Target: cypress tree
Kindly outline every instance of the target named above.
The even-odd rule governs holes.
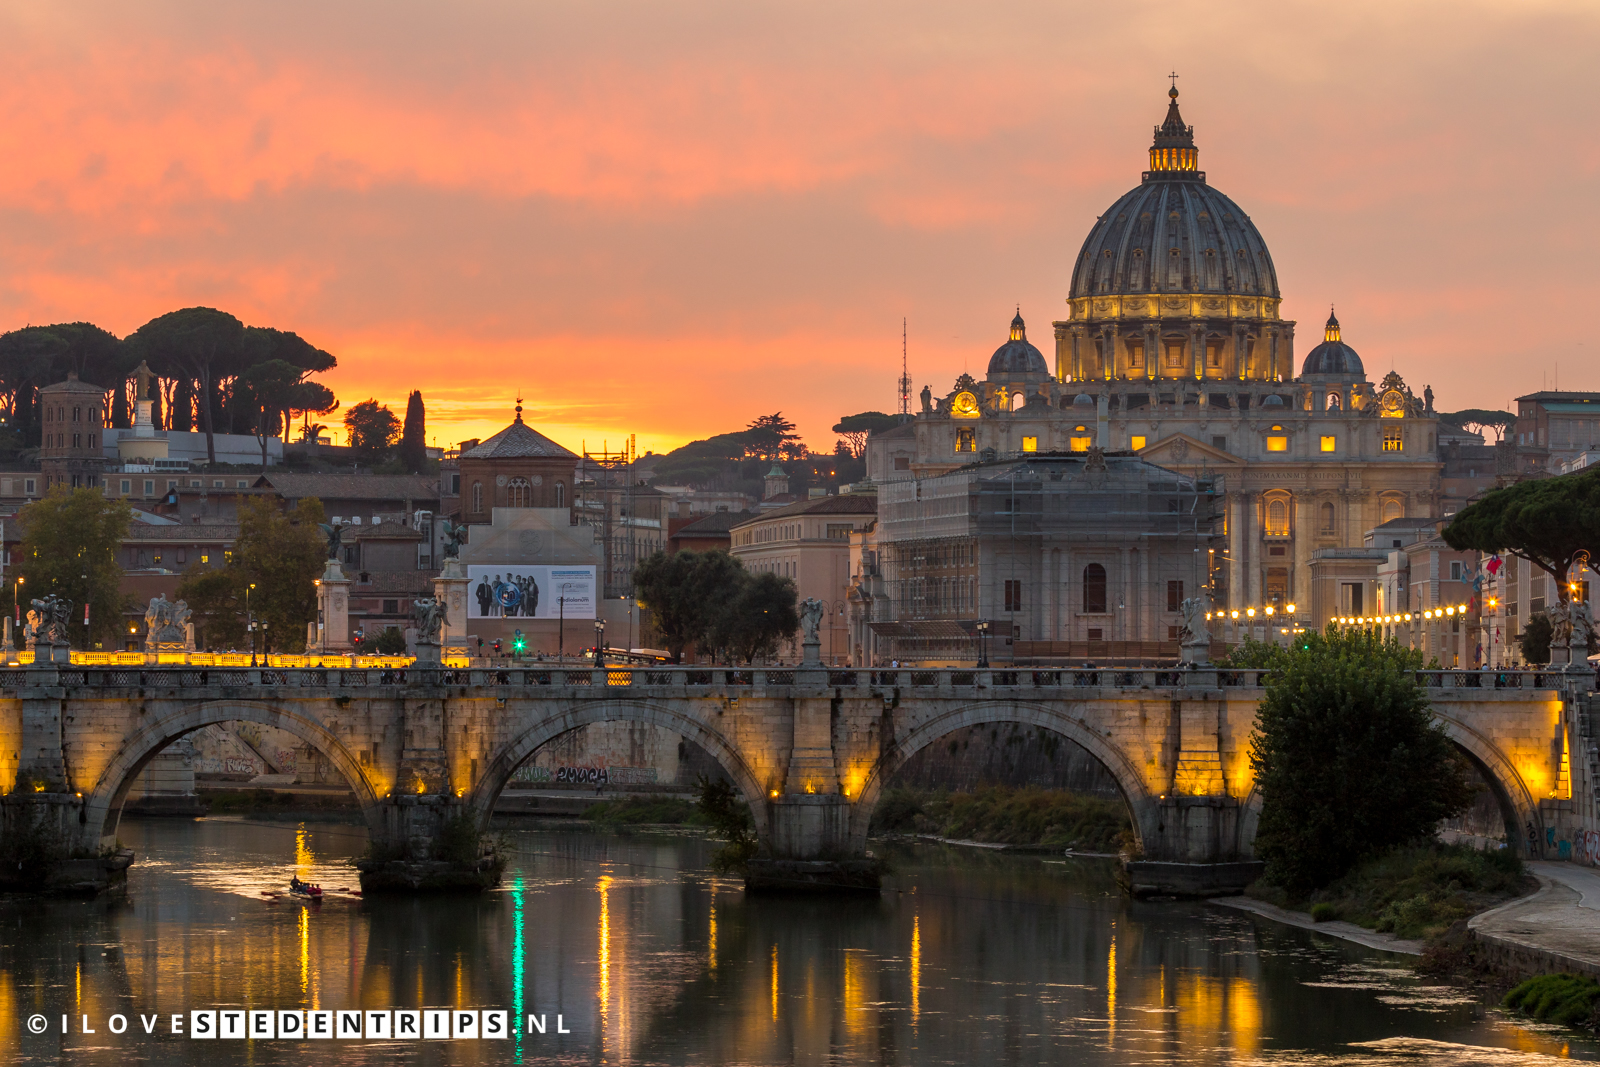
[[[420,473],[426,464],[425,409],[421,392],[415,390],[409,395],[399,448],[399,456],[406,470],[411,473]]]

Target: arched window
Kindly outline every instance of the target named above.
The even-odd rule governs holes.
[[[564,497],[564,483],[557,482],[555,486],[555,507],[559,508],[565,506]]]
[[[1321,518],[1321,531],[1330,535],[1336,531],[1336,515],[1335,506],[1331,503],[1323,503],[1320,508]]]
[[[1386,522],[1403,517],[1403,503],[1397,498],[1385,498],[1382,504],[1381,521]]]
[[[1019,410],[1024,407],[1027,401],[1027,395],[1023,390],[1019,388],[1013,394],[1011,399],[1010,410],[1015,411]]]
[[[1083,613],[1105,613],[1107,609],[1107,583],[1106,572],[1103,566],[1097,563],[1091,563],[1083,569]]]
[[[472,509],[474,513],[481,513],[483,510],[483,491],[481,482],[475,481],[472,486]]]
[[[1327,410],[1332,411],[1336,411],[1341,410],[1341,398],[1339,394],[1335,393],[1329,393],[1327,400]]]
[[[1280,497],[1268,501],[1266,511],[1266,532],[1268,537],[1285,537],[1289,535],[1288,509],[1288,502]]]
[[[516,476],[507,483],[507,507],[514,508],[526,508],[531,506],[531,488],[527,480]]]

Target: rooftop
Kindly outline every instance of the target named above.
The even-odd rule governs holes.
[[[576,461],[580,458],[574,453],[529,427],[522,421],[521,406],[519,402],[514,422],[501,431],[462,454],[461,458],[485,459],[534,458],[570,458]]]
[[[877,514],[877,495],[868,493],[852,493],[801,500],[754,516],[748,516],[733,524],[730,529],[751,523],[802,515],[833,514]]]
[[[261,475],[255,482],[253,487],[272,489],[287,499],[295,500],[313,497],[323,500],[363,500],[378,501],[407,500],[419,502],[437,500],[439,491],[438,480],[426,475],[381,475],[361,473],[342,474],[295,474],[271,472]]]

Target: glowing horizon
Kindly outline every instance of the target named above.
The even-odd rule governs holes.
[[[72,8],[0,5],[0,142],[12,164],[0,173],[7,256],[0,270],[0,329],[86,319],[123,336],[157,314],[198,303],[299,334],[340,358],[326,380],[346,408],[372,396],[401,414],[412,388],[428,402],[430,445],[487,437],[508,423],[520,389],[528,423],[573,450],[634,436],[657,453],[781,409],[813,448],[831,451],[839,415],[895,408],[902,315],[909,320],[911,377],[942,396],[963,369],[980,377],[1018,305],[1048,359],[1076,254],[1097,215],[1140,180],[1173,68],[1208,180],[1250,212],[1272,251],[1300,359],[1316,341],[1331,302],[1374,382],[1393,367],[1418,394],[1432,384],[1439,409],[1506,408],[1512,396],[1552,386],[1600,389],[1577,309],[1596,286],[1585,238],[1600,211],[1589,195],[1600,161],[1589,127],[1586,65],[1600,43],[1600,11],[1581,4],[1237,4],[1222,17],[1204,4],[1020,4],[1001,11],[920,5],[618,5],[467,3],[449,9],[361,0],[330,10],[304,3],[222,10],[185,0],[157,0],[136,10],[102,1]],[[1148,64],[1126,60],[1133,33]]]

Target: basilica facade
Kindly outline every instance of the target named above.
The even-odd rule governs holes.
[[[1275,616],[1318,628],[1330,617],[1361,612],[1348,601],[1373,595],[1348,576],[1371,574],[1369,532],[1389,520],[1438,516],[1441,502],[1441,462],[1431,391],[1418,398],[1397,372],[1372,382],[1331,310],[1319,342],[1297,362],[1295,323],[1281,319],[1279,281],[1266,241],[1242,208],[1209,184],[1173,90],[1139,184],[1097,218],[1076,258],[1064,319],[1054,322],[1053,361],[1030,342],[1020,308],[981,382],[965,374],[942,396],[923,388],[920,413],[907,425],[868,440],[868,476],[878,483],[937,477],[973,464],[1049,453],[1125,453],[1216,489],[1221,498],[1222,549],[1210,551],[1206,590],[1219,609],[1273,606]],[[1090,626],[1064,611],[1030,627],[1039,640],[1077,640]],[[984,602],[973,607],[976,616],[999,609]]]

